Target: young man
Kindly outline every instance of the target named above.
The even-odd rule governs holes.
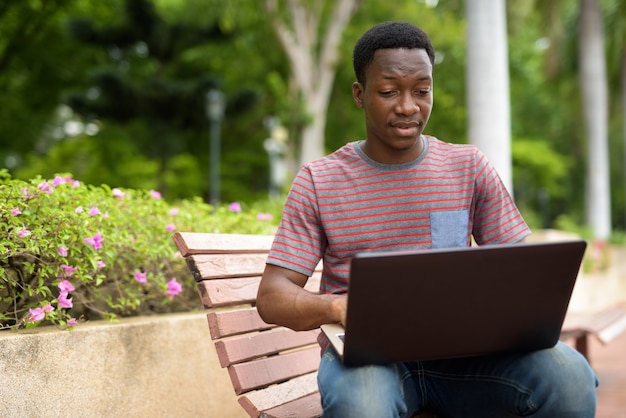
[[[353,59],[357,81],[352,87],[355,103],[364,113],[367,139],[349,143],[329,156],[305,165],[297,174],[284,207],[283,217],[269,256],[258,294],[258,310],[264,320],[299,330],[313,329],[325,323],[345,322],[350,258],[357,252],[469,246],[472,236],[478,244],[511,243],[521,241],[530,231],[492,166],[474,146],[449,144],[422,134],[430,115],[433,103],[433,76],[434,50],[426,33],[409,23],[387,22],[375,26],[366,32],[356,44]],[[322,335],[320,342],[323,351],[318,377],[325,417],[409,417],[418,411],[426,409],[450,417],[594,417],[596,377],[584,358],[568,346],[559,342],[554,348],[521,354],[507,354],[449,360],[426,361],[346,368]],[[309,293],[302,288],[320,260],[325,261],[320,294]],[[380,277],[380,286],[385,286],[385,277]]]

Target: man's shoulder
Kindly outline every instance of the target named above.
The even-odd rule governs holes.
[[[436,152],[450,154],[452,153],[457,154],[469,154],[474,155],[480,152],[475,145],[471,144],[463,144],[447,142],[439,139],[433,136],[425,135],[425,136],[429,143],[429,150]]]
[[[305,165],[310,171],[322,171],[331,170],[334,168],[341,166],[351,165],[360,160],[354,148],[355,144],[356,143],[350,142],[330,154],[310,162]]]

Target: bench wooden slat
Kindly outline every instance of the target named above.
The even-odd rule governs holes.
[[[222,338],[249,332],[265,330],[276,327],[276,325],[268,324],[260,318],[255,306],[246,308],[208,312],[207,317],[212,339],[215,340]]]
[[[227,253],[232,252],[243,253],[268,252],[273,241],[273,236],[269,235],[228,234],[217,234],[190,232],[177,232],[173,235],[173,239],[179,251],[183,257],[196,254]]]
[[[197,283],[199,295],[205,308],[211,308],[232,305],[237,305],[255,302],[261,278],[260,276],[251,277],[203,280]],[[308,281],[305,287],[306,290],[317,292],[319,288],[320,274],[316,272]]]
[[[205,308],[211,308],[223,306],[251,303],[255,301],[261,277],[258,276],[254,277],[232,278],[221,280],[216,279],[212,280],[204,280],[197,283],[201,299]]]
[[[318,392],[317,381],[317,371],[311,373],[296,377],[288,381],[269,386],[269,387],[253,391],[247,393],[240,398],[240,403],[247,411],[251,411],[257,414],[263,411],[270,410],[280,405],[294,401]]]
[[[316,343],[320,331],[316,330],[301,332],[297,332],[287,328],[280,327],[276,329],[252,334],[246,334],[233,338],[219,341],[215,344],[219,360],[222,367],[226,367],[231,365],[237,363],[271,355],[285,351]]]
[[[598,312],[590,313],[568,313],[566,317],[562,328],[561,335],[561,339],[568,339],[573,338],[575,342],[575,348],[590,361],[589,354],[589,337],[594,336],[605,345],[611,341],[626,330],[626,307],[618,305],[606,308]]]
[[[267,253],[249,254],[233,254],[204,254],[192,256],[199,274],[202,279],[209,279],[235,277],[258,276],[262,275],[267,257]]]
[[[626,331],[626,311],[624,315],[614,321],[604,329],[598,332],[597,333],[597,337],[602,343],[607,344],[625,331]]]
[[[596,335],[600,341],[606,344],[626,329],[626,308],[622,306],[613,306],[604,309],[598,312],[590,313],[569,313],[566,317],[563,327],[563,332],[572,334],[581,333],[590,333]]]
[[[317,345],[306,349],[243,363],[237,364],[227,367],[236,393],[240,395],[248,391],[280,382],[317,370],[320,359],[320,347]]]
[[[262,418],[298,418],[321,417],[323,412],[321,405],[321,397],[319,392],[307,396],[276,407],[265,411],[259,416]]]

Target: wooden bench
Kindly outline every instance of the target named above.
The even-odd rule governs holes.
[[[225,234],[176,233],[173,239],[196,280],[200,297],[204,306],[209,310],[207,314],[211,337],[214,341],[220,365],[228,370],[232,384],[241,406],[252,417],[319,417],[322,413],[316,377],[320,358],[320,348],[316,341],[319,331],[298,332],[266,323],[259,316],[254,305],[258,287],[273,236]],[[320,272],[316,272],[307,284],[307,289],[315,293],[319,290]]]
[[[255,301],[258,287],[273,237],[265,235],[216,234],[183,232],[174,234],[173,238],[180,253],[184,258],[197,283],[199,294],[203,304],[209,310],[207,315],[210,332],[221,366],[227,369],[235,392],[242,407],[252,417],[289,417],[298,418],[319,417],[322,413],[316,377],[320,356],[320,350],[316,340],[319,330],[299,332],[265,323],[256,312]],[[626,315],[623,308],[617,307],[596,315],[583,315],[568,317],[562,334],[564,338],[574,338],[577,349],[587,356],[587,337],[594,335],[606,343],[623,331],[626,324]],[[312,292],[318,292],[321,270],[320,266],[308,282],[305,288]],[[429,414],[421,413],[419,417],[433,417]]]
[[[565,319],[561,334],[561,339],[565,340],[572,339],[577,350],[585,356],[591,364],[591,360],[589,350],[589,338],[594,337],[598,339],[602,344],[607,344],[626,331],[626,308],[620,304],[615,306],[610,306],[598,312],[588,313],[568,313]]]

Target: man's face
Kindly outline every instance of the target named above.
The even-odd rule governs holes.
[[[365,87],[359,83],[353,84],[353,97],[358,106],[364,110],[367,134],[366,153],[375,160],[388,163],[409,161],[419,156],[422,150],[420,136],[429,118],[433,103],[433,91],[432,66],[426,51],[422,49],[384,49],[376,51],[373,61],[367,69],[365,75]]]

